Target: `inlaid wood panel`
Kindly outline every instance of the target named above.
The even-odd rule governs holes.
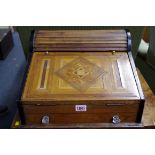
[[[84,101],[117,100],[138,100],[140,99],[135,80],[132,71],[128,57],[127,52],[115,52],[115,55],[111,52],[49,52],[48,54],[45,52],[34,52],[28,75],[23,94],[22,99],[23,103],[27,103],[23,101]]]
[[[51,31],[47,30],[40,30],[35,32],[33,47],[33,50],[36,51],[82,51],[113,51],[111,50],[120,51],[126,51],[127,49],[127,38],[126,31],[124,30],[75,30],[55,30]]]

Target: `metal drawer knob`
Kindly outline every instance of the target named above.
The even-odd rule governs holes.
[[[121,122],[121,121],[118,115],[114,115],[112,118],[112,123],[117,124]]]
[[[49,116],[43,116],[42,119],[42,124],[46,125],[49,124]]]

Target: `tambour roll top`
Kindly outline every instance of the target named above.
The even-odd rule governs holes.
[[[54,31],[44,30],[38,30],[40,31],[35,31],[33,41],[33,48],[32,46],[33,51],[40,51],[38,52],[45,51],[94,51],[114,51],[112,50],[119,51],[127,51],[128,47],[128,39],[127,34],[125,30],[58,30]]]

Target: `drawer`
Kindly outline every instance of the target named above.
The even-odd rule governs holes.
[[[48,115],[45,111],[45,113],[39,114],[25,114],[26,120],[26,124],[29,125],[33,125],[38,124],[36,125],[47,124],[63,124],[80,123],[112,123],[113,119],[113,117],[117,115],[119,117],[120,121],[120,122],[124,122],[128,123],[132,122],[136,122],[136,113],[118,113],[114,112],[110,113],[102,113],[94,114],[96,113],[88,114],[83,113],[79,114],[65,114],[48,113]],[[47,119],[48,116],[48,121]]]
[[[48,113],[44,112],[44,113],[37,114],[29,113],[29,114],[27,113],[25,114],[26,122],[27,125],[32,125],[39,124],[37,125],[46,124],[63,124],[80,123],[112,123],[113,119],[114,116],[118,116],[120,121],[121,122],[132,123],[136,122],[137,114],[138,113],[129,113],[119,112],[115,112],[107,113],[109,112],[101,113],[75,113],[71,114],[65,113]],[[45,122],[43,121],[44,119],[45,121]],[[48,121],[47,119],[48,117]]]
[[[121,122],[136,122],[137,115],[138,109],[138,102],[137,104],[133,103],[135,104],[111,104],[89,105],[85,104],[77,105],[74,104],[70,105],[52,105],[48,106],[34,105],[24,105],[24,112],[26,120],[26,124],[29,125],[33,125],[37,124],[40,125],[42,124],[42,120],[48,116],[48,123],[51,124],[60,124],[79,123],[112,123],[113,119],[113,116],[117,115],[119,118]],[[80,108],[84,106],[86,108],[82,109],[77,109],[77,106],[80,106]]]

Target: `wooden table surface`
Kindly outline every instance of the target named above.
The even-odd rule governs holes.
[[[145,98],[145,103],[143,115],[142,119],[142,123],[147,127],[148,125],[148,127],[150,126],[155,127],[155,95],[153,93],[145,80],[139,70],[138,71],[137,69],[138,73],[141,83]]]
[[[138,69],[137,70],[141,83],[145,98],[145,103],[143,115],[142,119],[142,123],[141,124],[131,123],[130,124],[126,123],[121,123],[117,125],[114,125],[110,123],[105,123],[91,124],[86,124],[86,126],[82,125],[75,124],[75,128],[116,128],[114,127],[119,128],[119,127],[122,128],[140,128],[146,127],[144,128],[155,128],[155,96],[151,90],[147,83]],[[15,125],[16,121],[19,121],[19,117],[20,116],[16,115],[11,127],[13,128],[19,128],[19,126],[17,127]],[[59,128],[59,126],[55,125],[53,126],[46,126],[46,128]],[[36,127],[34,126],[24,126],[24,128],[34,128]],[[70,128],[74,128],[74,125],[70,125],[72,126],[68,126]],[[41,126],[37,126],[36,128],[44,128]],[[67,126],[62,126],[61,128],[67,128]]]

